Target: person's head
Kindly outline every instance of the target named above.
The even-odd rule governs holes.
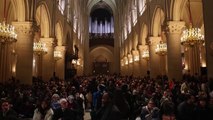
[[[50,100],[49,99],[45,99],[41,101],[41,107],[42,109],[46,109],[50,108]]]
[[[75,99],[73,95],[69,95],[68,97],[68,101],[69,103],[73,103],[74,99]]]
[[[152,97],[148,102],[148,103],[147,105],[148,109],[152,110],[155,106],[156,107],[155,101]]]
[[[99,89],[102,93],[105,89],[105,85],[104,84],[100,84],[98,87],[98,91]]]
[[[65,98],[61,98],[60,101],[59,101],[62,109],[66,109],[68,107],[68,103],[66,99]]]
[[[57,94],[53,94],[52,97],[52,101],[55,102],[59,100],[60,98],[61,97]]]
[[[110,94],[111,93],[105,92],[104,93],[102,97],[102,106],[105,106],[111,102],[112,98]]]
[[[205,107],[207,103],[206,98],[201,98],[200,97],[199,102],[200,107]]]
[[[195,102],[195,96],[192,94],[188,93],[187,95],[186,93],[186,99],[187,103],[192,104]]]
[[[5,112],[9,110],[11,106],[8,100],[4,99],[3,99],[1,103],[1,107],[3,112]]]

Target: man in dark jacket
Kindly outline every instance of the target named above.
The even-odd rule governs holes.
[[[177,116],[177,120],[195,120],[195,104],[194,106],[195,99],[194,95],[193,95],[189,93],[190,94],[186,94],[186,100],[179,104],[178,106],[177,113],[178,113]]]
[[[11,105],[8,100],[4,99],[5,100],[2,100],[1,104],[1,108],[2,108],[0,112],[0,120],[18,120],[17,114],[16,113],[11,107]]]
[[[111,95],[110,94],[110,93],[105,92],[102,97],[102,105],[100,109],[96,112],[95,120],[121,120],[121,114],[118,108],[113,104]]]
[[[72,110],[68,108],[68,103],[66,99],[65,98],[61,98],[63,99],[60,99],[60,102],[61,108],[56,109],[56,110],[53,116],[53,120],[60,120],[58,119],[65,120],[76,120],[76,113]]]

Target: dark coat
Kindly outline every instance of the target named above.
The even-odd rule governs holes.
[[[18,117],[16,112],[12,109],[11,108],[8,112],[7,111],[5,115],[4,116],[2,111],[0,111],[0,120],[18,120]]]
[[[68,109],[63,110],[60,108],[56,110],[53,116],[53,120],[57,120],[61,118],[63,120],[76,120],[76,113],[70,109],[66,108]]]
[[[104,107],[102,107],[97,111],[96,115],[95,120],[121,120],[121,114],[117,107],[115,106],[116,105],[110,104]]]

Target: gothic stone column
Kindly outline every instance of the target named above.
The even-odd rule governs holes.
[[[53,76],[54,68],[54,58],[53,54],[54,56],[53,52],[54,54],[53,45],[53,40],[55,39],[51,38],[40,38],[41,42],[46,44],[46,46],[48,50],[47,49],[47,54],[43,55],[42,58],[42,79],[45,81],[51,80],[49,79]]]
[[[132,54],[128,54],[127,57],[128,55],[128,66],[127,75],[132,75],[133,73],[133,58]]]
[[[161,38],[162,37],[149,37],[150,43],[149,47],[150,61],[150,72],[151,78],[154,78],[161,74],[160,69],[160,56],[155,53],[155,50],[158,43],[160,42]]]
[[[133,58],[133,62],[134,60],[133,65],[133,75],[136,76],[140,76],[140,65],[139,67],[140,63],[139,65],[140,61],[139,63],[140,58],[139,60],[139,54],[138,50],[133,50],[132,52]]]
[[[17,33],[17,41],[16,45],[17,59],[16,73],[16,77],[21,83],[28,84],[32,84],[32,73],[33,55],[33,34],[32,23],[30,22],[14,22],[12,23],[15,27],[15,29]]]
[[[206,60],[207,68],[207,77],[209,78],[213,78],[213,61],[212,63],[213,59],[213,41],[212,37],[213,33],[213,16],[212,11],[213,1],[211,0],[202,0],[203,4],[203,10],[204,18],[205,34],[205,38],[206,52],[206,56],[207,62]]]
[[[57,76],[61,79],[65,79],[65,75],[64,77],[65,73],[65,50],[66,50],[65,46],[58,46],[54,49],[61,52],[62,56],[62,58],[57,61],[56,61],[55,65],[55,69],[56,75]]]
[[[185,25],[185,22],[175,21],[171,21],[167,23],[168,25],[168,30],[169,30],[167,34],[167,48],[168,52],[167,56],[168,62],[168,76],[170,80],[174,78],[176,80],[181,80],[182,78],[182,67],[181,50],[181,43],[180,39],[182,31],[182,29]]]
[[[142,56],[144,51],[149,49],[147,45],[139,45],[138,47],[139,51],[139,55],[140,61],[139,60],[140,64],[139,66],[140,68],[140,72],[142,76],[148,75],[147,74],[148,69],[149,71],[148,64],[149,64],[148,60],[143,59]]]

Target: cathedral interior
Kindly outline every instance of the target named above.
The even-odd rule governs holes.
[[[0,112],[0,120],[162,120],[209,120],[213,118],[213,18],[212,10],[213,0],[0,0],[0,103],[1,107]]]
[[[61,79],[69,79],[76,75],[80,76],[83,75],[119,74],[124,75],[143,76],[149,73],[151,77],[159,75],[167,75],[169,79],[181,80],[182,74],[201,75],[206,75],[208,78],[213,77],[213,50],[211,37],[213,28],[212,25],[212,15],[209,14],[212,3],[206,0],[111,0],[1,0],[0,19],[0,39],[0,79],[2,83],[6,82],[9,78],[14,77],[20,80],[21,83],[32,84],[32,77],[40,77],[47,82],[52,76],[56,76]]]

